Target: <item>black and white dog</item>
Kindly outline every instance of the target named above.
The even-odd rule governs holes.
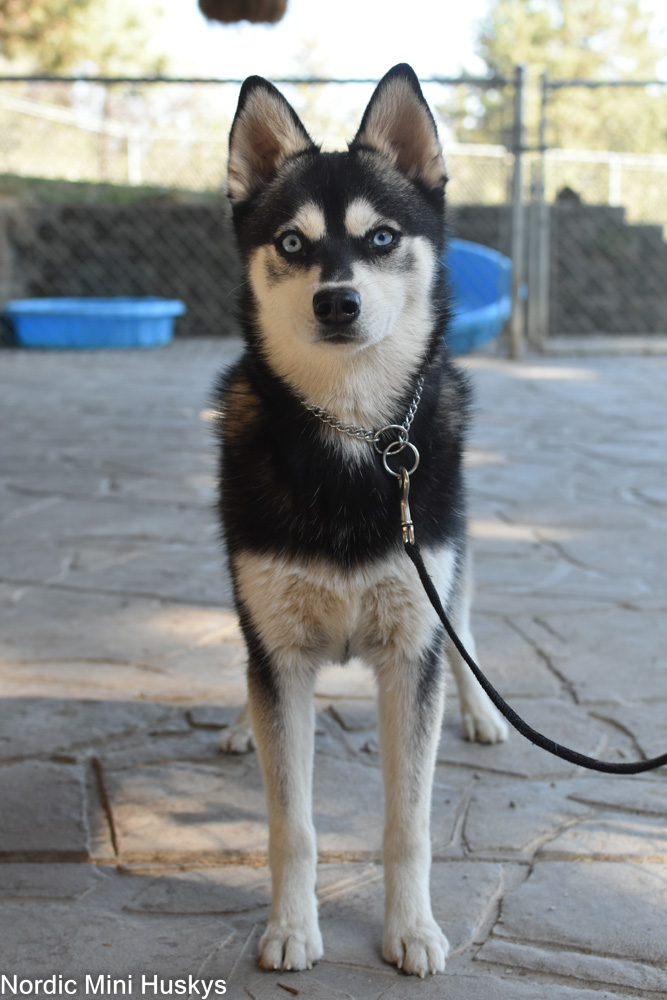
[[[270,921],[260,943],[260,964],[271,969],[303,969],[323,956],[315,893],[317,846],[311,814],[315,680],[320,664],[360,656],[375,670],[379,693],[379,724],[386,797],[384,848],[386,903],[383,957],[406,972],[423,976],[444,969],[448,943],[432,915],[429,890],[431,785],[444,705],[444,633],[402,548],[398,479],[387,472],[369,433],[397,424],[376,442],[380,450],[395,437],[389,468],[420,463],[411,478],[410,506],[423,556],[464,643],[476,655],[468,621],[469,585],[462,458],[468,396],[465,379],[448,359],[442,344],[449,308],[443,270],[445,167],[434,121],[411,67],[399,64],[380,81],[347,152],[321,153],[292,108],[271,83],[254,76],[244,82],[230,137],[229,194],[246,276],[242,303],[246,350],[220,384],[221,489],[220,508],[238,612],[248,651],[248,710],[222,738],[223,749],[248,749],[251,724],[263,771],[268,805],[273,900]],[[490,743],[506,738],[506,726],[453,650],[446,649],[460,692],[465,736]],[[410,446],[394,455],[409,434]]]

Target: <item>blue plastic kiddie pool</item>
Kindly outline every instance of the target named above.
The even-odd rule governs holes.
[[[6,303],[5,312],[13,322],[18,343],[22,347],[57,349],[129,348],[159,346],[169,343],[173,336],[174,318],[187,310],[183,301],[151,297],[133,298],[113,298],[51,298],[14,300]]]
[[[454,354],[465,354],[489,341],[498,335],[511,313],[511,260],[498,252],[476,243],[457,239],[451,239],[444,260],[453,293],[453,314],[446,341],[450,351]]]

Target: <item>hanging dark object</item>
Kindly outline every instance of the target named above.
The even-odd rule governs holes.
[[[285,13],[287,5],[287,0],[199,0],[199,7],[201,11],[208,19],[226,23],[235,23],[244,20],[254,23],[277,23]]]

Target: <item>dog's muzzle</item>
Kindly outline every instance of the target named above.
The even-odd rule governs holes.
[[[315,316],[320,323],[332,328],[351,323],[358,318],[361,310],[361,297],[357,291],[351,288],[341,287],[333,287],[320,290],[313,296],[313,308]]]

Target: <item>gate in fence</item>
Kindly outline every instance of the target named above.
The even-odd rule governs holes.
[[[667,336],[667,132],[667,83],[653,81],[595,82],[579,80],[553,80],[542,76],[538,149],[526,152],[524,168],[530,179],[526,211],[527,337],[537,347],[567,349],[587,342],[588,349],[618,347],[648,349]],[[588,148],[572,148],[586,137]],[[592,135],[599,148],[590,148]]]

